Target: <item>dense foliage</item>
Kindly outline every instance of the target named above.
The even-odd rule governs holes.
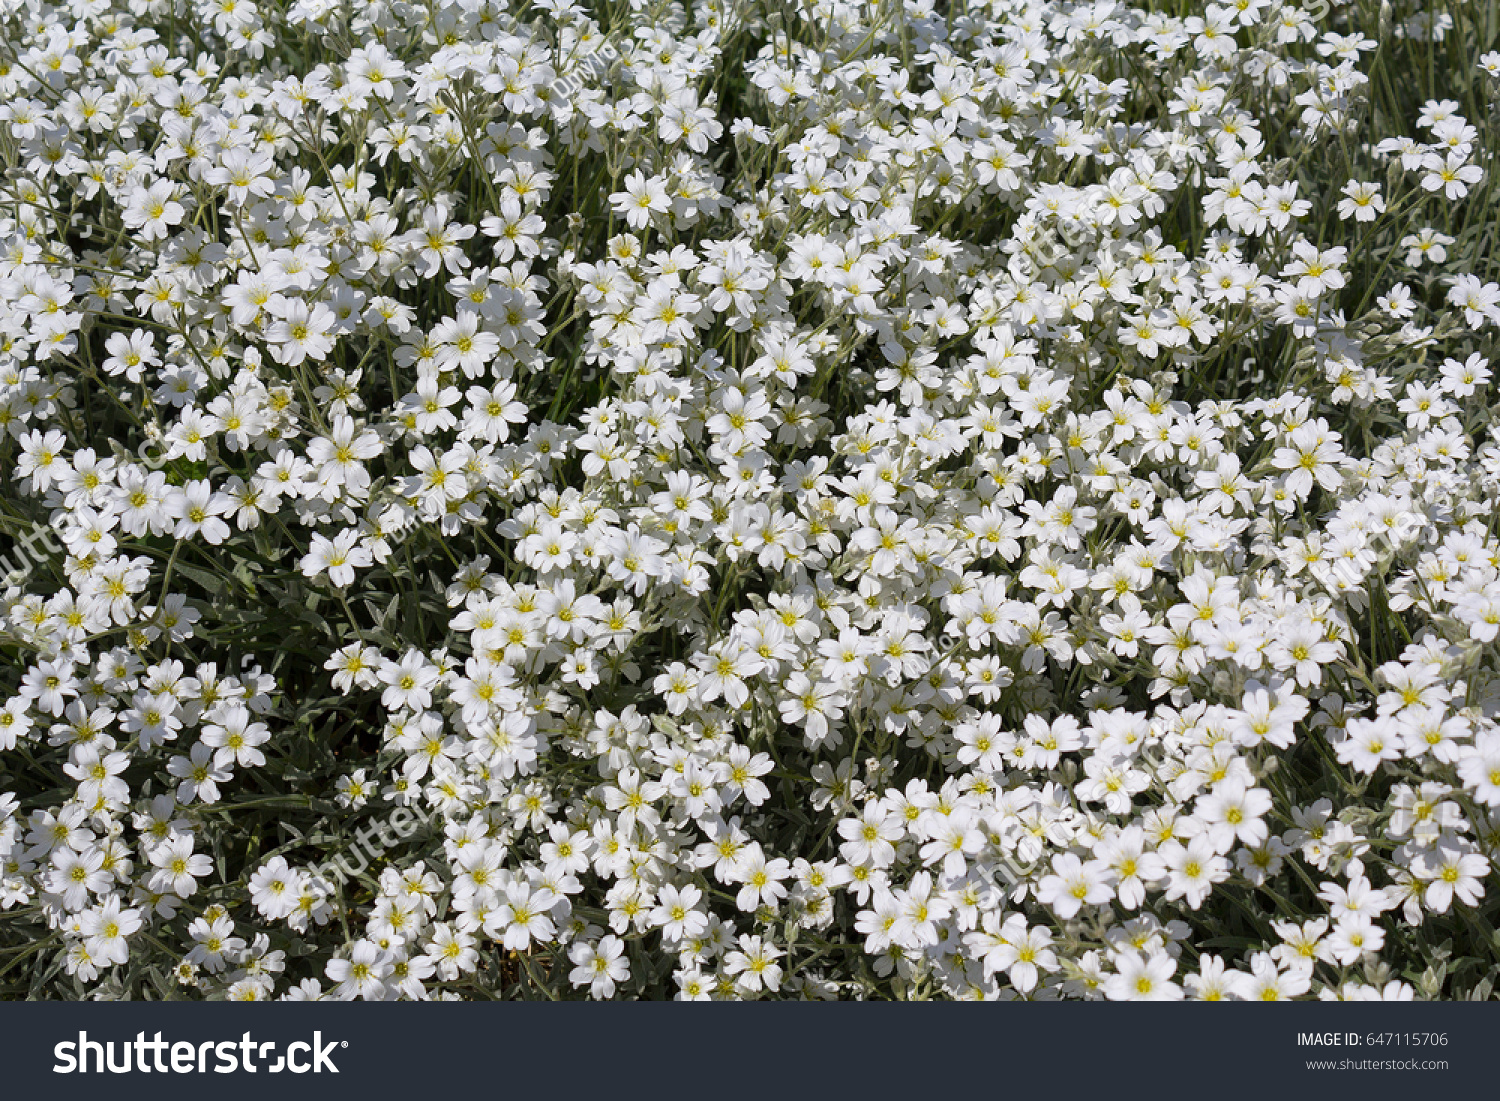
[[[884,0],[537,0],[0,0],[0,524],[11,539],[0,635],[0,994],[39,998],[987,997],[1488,997],[1500,969],[1494,860],[1500,845],[1500,457],[1494,391],[1500,6],[1495,0],[1177,3]]]

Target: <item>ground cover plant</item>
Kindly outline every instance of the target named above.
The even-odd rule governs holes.
[[[1493,0],[1042,2],[1038,0],[538,0],[0,0],[0,524],[5,534],[0,727],[0,996],[41,998],[1197,998],[1488,998],[1499,974],[1500,458],[1494,389],[1500,4]]]

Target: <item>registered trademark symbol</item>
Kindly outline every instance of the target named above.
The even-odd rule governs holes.
[[[348,1041],[346,1040],[339,1043],[342,1048],[348,1048]]]

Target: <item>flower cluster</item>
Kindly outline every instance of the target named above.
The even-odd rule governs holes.
[[[1493,863],[1500,850],[1500,423],[1491,404],[1500,290],[1491,262],[1500,66],[1481,11],[1414,0],[1160,4],[1138,1],[634,0],[592,12],[573,0],[373,0],[3,0],[0,15],[0,464],[10,471],[0,526],[56,535],[4,581],[0,687],[0,988],[20,996],[411,999],[487,997],[1333,999],[1487,996],[1500,976]]]

